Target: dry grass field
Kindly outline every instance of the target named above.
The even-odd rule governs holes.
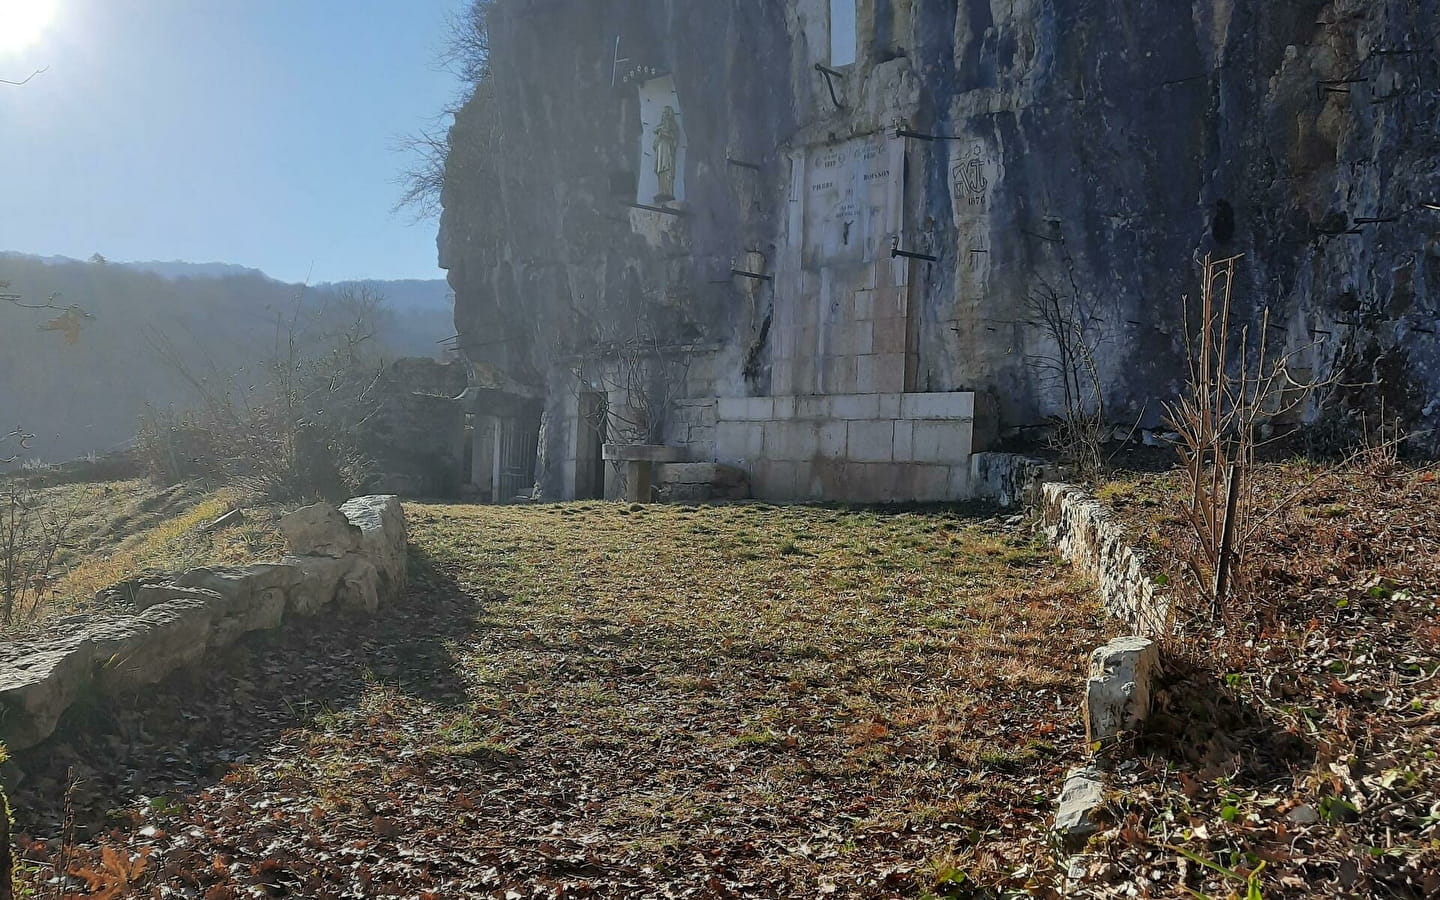
[[[1054,880],[1045,836],[1062,773],[1084,755],[1076,710],[1085,654],[1104,637],[1091,592],[1026,532],[1002,519],[939,508],[896,511],[747,504],[693,507],[591,503],[526,507],[408,506],[413,556],[411,596],[376,621],[334,619],[246,643],[232,667],[164,688],[137,713],[99,713],[100,727],[53,739],[18,798],[31,882],[149,897],[617,897],[982,896],[973,890],[1040,888]],[[58,828],[67,784],[77,824],[68,845]]]

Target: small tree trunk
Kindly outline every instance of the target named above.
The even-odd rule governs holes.
[[[1225,513],[1221,527],[1221,532],[1215,570],[1212,605],[1212,614],[1217,617],[1225,601],[1229,588],[1230,560],[1233,542],[1234,524],[1239,496],[1240,478],[1240,471],[1238,463],[1232,462],[1227,469],[1227,493]]]

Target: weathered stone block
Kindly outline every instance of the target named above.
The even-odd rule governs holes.
[[[907,305],[904,289],[899,288],[892,284],[881,284],[872,292],[873,306],[872,317],[877,320],[905,318],[907,314]]]
[[[818,450],[818,423],[809,421],[792,421],[769,422],[764,426],[765,456],[770,459],[796,461],[805,460],[814,456]]]
[[[381,580],[376,566],[364,557],[353,555],[342,559],[319,557],[286,557],[283,561],[298,568],[304,573],[305,579],[293,595],[292,609],[299,614],[311,614],[332,603],[340,607],[370,613],[377,609],[381,598]]]
[[[1146,575],[1143,554],[1131,547],[1126,533],[1101,503],[1078,486],[1048,481],[1041,486],[1042,509],[1047,535],[1065,558],[1096,578],[1102,602],[1110,614],[1128,623],[1135,633],[1146,635],[1164,632],[1170,617],[1170,598]]]
[[[369,495],[348,500],[340,509],[362,532],[360,553],[379,575],[375,590],[379,602],[390,602],[399,598],[403,593],[408,575],[408,535],[402,506],[398,497],[391,495]]]
[[[890,275],[892,284],[897,287],[903,287],[909,285],[914,261],[903,258],[896,258],[891,261],[891,268]]]
[[[939,463],[952,465],[963,464],[968,466],[970,454],[970,425],[968,421],[922,421],[913,422],[913,459],[919,462]]]
[[[877,357],[870,355],[854,357],[855,373],[854,389],[856,393],[867,394],[877,393]]]
[[[798,468],[796,462],[771,460],[762,460],[756,463],[752,471],[752,484],[756,496],[769,500],[782,501],[795,500],[798,495]]]
[[[778,394],[794,394],[797,389],[794,361],[788,358],[778,358],[773,362],[771,379],[772,389]]]
[[[901,394],[897,392],[891,393],[880,393],[877,398],[878,419],[901,419]]]
[[[828,422],[818,423],[818,456],[830,459],[844,459],[846,455],[848,428],[847,422]]]
[[[848,423],[847,444],[847,459],[858,462],[887,462],[893,460],[894,434],[894,423],[888,420],[877,421],[852,421]]]
[[[830,397],[831,414],[836,419],[847,420],[871,420],[879,418],[879,401],[877,396],[873,394],[867,395],[843,395]]]
[[[228,599],[202,587],[188,586],[168,582],[166,583],[137,586],[133,592],[132,606],[137,613],[156,605],[170,600],[183,598],[200,599],[217,606],[217,614],[224,614],[228,609]]]
[[[970,472],[970,468],[966,463],[949,467],[949,484],[946,499],[951,500],[967,499],[974,496]]]
[[[716,427],[695,427],[690,429],[685,444],[692,458],[702,459],[713,458],[715,451]]]
[[[976,452],[971,457],[971,473],[977,497],[994,501],[1003,507],[1038,504],[1041,500],[1041,488],[1045,481],[1054,477],[1054,467],[1042,460],[1010,453]]]
[[[292,519],[289,533],[297,543],[314,547],[319,555],[292,555],[280,564],[194,569],[168,580],[133,579],[126,595],[141,611],[136,615],[107,618],[76,617],[58,624],[51,638],[0,643],[0,737],[14,750],[32,746],[50,735],[65,710],[88,682],[109,693],[128,691],[156,682],[176,670],[195,663],[208,651],[225,646],[248,631],[279,627],[286,612],[314,613],[333,602],[371,612],[403,590],[406,574],[406,532],[401,504],[392,496],[369,496],[349,501],[341,510],[308,508],[306,514]],[[347,527],[338,527],[333,515],[342,515]]]
[[[720,421],[740,421],[748,419],[748,398],[733,398],[723,397],[717,399],[717,414]]]
[[[38,744],[52,733],[62,714],[89,680],[92,661],[92,647],[88,636],[82,629],[74,632],[38,640],[24,640],[0,644],[0,737],[12,752]]]
[[[894,440],[893,459],[897,461],[911,461],[915,460],[913,443],[914,427],[913,421],[897,420],[894,424]]]
[[[1059,799],[1054,829],[1068,848],[1073,850],[1082,844],[1099,829],[1095,814],[1104,806],[1104,774],[1095,767],[1073,768],[1067,775]]]
[[[793,387],[784,393],[797,395],[812,394],[818,391],[817,375],[818,364],[812,350],[809,354],[802,354],[793,360]]]
[[[849,352],[855,355],[864,355],[872,353],[873,339],[873,327],[871,321],[856,321],[849,323],[847,328]]]
[[[800,395],[795,398],[796,403],[795,416],[800,419],[828,419],[832,417],[832,397],[825,395]]]
[[[713,426],[716,422],[716,410],[717,404],[715,398],[703,398],[701,399],[689,399],[673,401],[676,421],[690,427],[705,426]]]
[[[971,419],[974,414],[974,392],[946,392],[942,393],[908,393],[902,397],[902,417],[909,419]]]
[[[873,352],[879,354],[903,354],[907,348],[908,320],[901,318],[885,318],[875,320],[873,324]]]
[[[211,628],[217,617],[213,604],[197,598],[179,598],[155,605],[127,622],[122,622],[112,627],[98,626],[92,632],[96,684],[102,691],[109,692],[128,690],[157,682],[174,670],[194,663],[201,659],[209,646]]]
[[[722,421],[716,428],[716,456],[720,461],[733,462],[741,460],[755,460],[763,456],[764,440],[764,427],[762,423]]]
[[[314,615],[335,601],[338,593],[340,578],[347,567],[344,560],[321,557],[286,556],[281,561],[298,572],[298,579],[287,600],[288,611],[292,614],[304,616]]]
[[[725,500],[744,499],[749,496],[749,479],[744,470],[737,467],[713,463],[676,463],[657,466],[655,482],[665,500],[672,502],[701,502],[711,500]]]
[[[282,610],[289,593],[300,580],[301,575],[294,567],[276,564],[256,564],[237,567],[205,567],[189,570],[175,579],[175,585],[192,592],[186,596],[211,596],[219,599],[211,601],[218,618],[232,617],[238,619],[238,627],[243,631],[274,627],[279,623],[278,613],[272,609],[274,595],[280,595]],[[256,600],[263,595],[268,595],[263,610]]]
[[[745,418],[754,421],[766,421],[774,419],[774,402],[772,397],[753,397],[746,400]]]
[[[1087,739],[1093,745],[1109,746],[1121,733],[1135,731],[1149,714],[1152,684],[1159,671],[1159,648],[1152,640],[1138,636],[1118,637],[1092,653],[1084,703],[1084,710]]]
[[[778,324],[772,328],[772,338],[775,357],[778,359],[796,356],[796,331],[784,325]]]
[[[892,463],[851,463],[846,467],[847,481],[847,498],[855,502],[868,503],[892,502],[904,498],[899,484],[908,465]]]
[[[858,320],[869,320],[873,318],[874,304],[872,291],[868,290],[858,290],[853,293],[854,316]]]
[[[824,380],[823,387],[826,393],[843,394],[856,393],[856,361],[854,357],[846,356],[827,356],[824,361]]]
[[[361,532],[340,510],[330,504],[322,502],[303,507],[282,517],[278,524],[290,551],[296,554],[329,556],[337,558],[360,549]]]
[[[875,375],[873,385],[874,390],[881,393],[898,392],[903,391],[905,386],[905,374],[906,358],[903,353],[887,353],[874,355]]]
[[[916,464],[908,467],[909,485],[909,496],[915,500],[922,502],[939,502],[952,497],[950,480],[951,472],[950,467],[944,466]]]

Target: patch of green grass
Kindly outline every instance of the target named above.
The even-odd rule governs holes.
[[[781,741],[781,737],[773,732],[767,730],[761,731],[748,732],[735,737],[731,742],[731,746],[742,748],[767,747],[776,745]]]
[[[1112,481],[1104,484],[1096,489],[1095,496],[1103,502],[1113,502],[1127,500],[1141,488],[1139,481]]]

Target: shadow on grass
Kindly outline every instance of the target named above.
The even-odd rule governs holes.
[[[452,578],[412,546],[407,596],[372,616],[326,611],[315,617],[287,620],[277,631],[252,633],[228,649],[133,696],[117,699],[86,696],[66,713],[55,736],[17,756],[7,782],[24,773],[12,794],[19,829],[40,837],[58,836],[69,791],[79,837],[116,825],[118,811],[138,802],[169,806],[212,785],[238,765],[286,743],[286,731],[312,724],[317,716],[355,706],[368,685],[381,685],[439,706],[461,706],[467,692],[451,642],[463,642],[482,626],[480,601],[461,590]]]
[[[1314,743],[1280,723],[1264,709],[1227,682],[1226,675],[1198,662],[1171,660],[1154,696],[1154,709],[1137,741],[1138,752],[1158,757],[1203,775],[1227,775],[1237,787],[1257,786],[1289,775],[1294,769],[1314,764],[1317,749]]]

